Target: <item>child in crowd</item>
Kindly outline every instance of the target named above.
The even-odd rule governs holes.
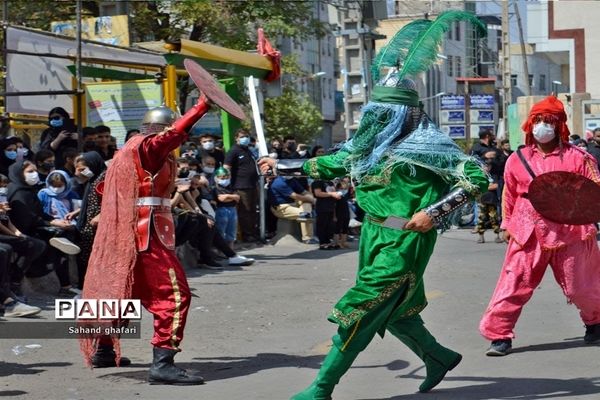
[[[76,220],[70,217],[75,211],[74,200],[80,200],[80,198],[72,189],[71,180],[66,172],[59,170],[55,170],[50,173],[46,179],[46,187],[42,189],[38,192],[38,197],[42,205],[45,214],[57,220],[69,220],[74,228],[76,224]],[[80,253],[80,248],[69,239],[65,237],[55,237],[50,239],[50,244],[65,253],[70,255],[74,255]],[[72,236],[66,231],[64,236]]]
[[[237,212],[236,207],[240,199],[239,195],[235,194],[234,190],[230,188],[231,181],[229,171],[221,167],[215,172],[215,187],[217,204],[216,213],[216,225],[218,231],[232,249],[235,240],[237,236]]]

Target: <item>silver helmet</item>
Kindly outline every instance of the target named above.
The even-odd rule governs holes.
[[[143,134],[157,133],[163,131],[167,127],[172,125],[178,117],[178,115],[174,111],[167,107],[162,105],[146,112],[142,121],[140,132]]]

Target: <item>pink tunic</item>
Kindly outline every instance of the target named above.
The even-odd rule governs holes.
[[[555,278],[569,302],[579,308],[581,320],[587,325],[600,324],[600,252],[595,236],[596,230],[593,225],[568,225],[551,222],[535,211],[525,195],[532,179],[515,152],[507,160],[505,172],[505,186],[503,194],[503,218],[502,228],[508,230],[512,235],[497,285],[480,323],[480,333],[489,340],[514,338],[514,328],[523,308],[541,282],[548,265],[552,268]],[[564,145],[563,152],[557,150],[548,154],[541,153],[532,145],[521,150],[536,176],[551,171],[566,171],[580,174],[600,183],[600,177],[596,161],[587,153],[572,145]]]
[[[503,207],[503,221],[501,227],[511,233],[512,238],[523,247],[534,231],[542,249],[555,249],[577,241],[588,239],[596,234],[595,225],[570,225],[555,223],[543,217],[534,209],[529,200],[525,197],[532,178],[515,152],[507,159],[504,176],[505,184],[502,201]],[[565,171],[580,174],[600,184],[600,176],[596,161],[591,155],[575,146],[565,144],[561,153],[558,149],[548,154],[543,154],[534,146],[527,146],[521,150],[531,168],[536,175],[553,171]]]

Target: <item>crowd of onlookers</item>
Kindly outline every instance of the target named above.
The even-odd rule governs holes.
[[[107,167],[118,149],[108,126],[84,127],[80,138],[75,126],[66,111],[58,107],[51,110],[48,117],[48,127],[42,134],[39,142],[31,146],[15,135],[0,139],[0,314],[3,308],[5,317],[28,316],[39,312],[40,308],[29,304],[21,287],[25,277],[35,278],[54,273],[60,284],[59,297],[73,297],[78,295],[83,285],[101,209],[103,182]],[[256,141],[245,129],[236,131],[235,142],[226,153],[220,137],[207,134],[192,138],[182,146],[177,159],[177,175],[171,201],[176,231],[176,245],[192,250],[199,268],[222,269],[224,263],[233,266],[249,265],[255,260],[237,254],[235,243],[254,243],[259,241],[259,175],[256,163],[258,156]],[[320,249],[347,248],[348,233],[353,193],[348,177],[334,181],[309,180],[305,177],[273,177],[266,178],[265,214],[267,239],[275,237],[279,218],[296,221],[301,226],[303,243],[318,244]],[[269,152],[272,157],[298,159],[324,154],[325,150],[319,146],[312,148],[304,144],[297,144],[293,137],[271,140]],[[132,130],[127,133],[125,140],[141,132]],[[77,274],[69,274],[72,265],[77,265]]]

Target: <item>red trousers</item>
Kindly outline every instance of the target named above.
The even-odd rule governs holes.
[[[505,261],[494,293],[480,323],[480,333],[489,340],[514,338],[513,330],[524,306],[529,300],[540,283],[548,266],[551,266],[555,279],[562,289],[569,303],[573,303],[580,310],[580,316],[584,324],[591,325],[600,323],[600,252],[595,237],[582,241],[572,243],[562,248],[547,250],[541,248],[534,234],[521,248],[513,239],[508,245]]]
[[[134,274],[133,292],[132,297],[141,300],[142,305],[154,316],[154,334],[151,342],[153,346],[158,347],[179,350],[178,346],[181,341],[191,300],[191,293],[187,281],[184,270],[176,256],[174,251],[166,249],[156,237],[154,231],[151,235],[149,249],[138,254]]]

